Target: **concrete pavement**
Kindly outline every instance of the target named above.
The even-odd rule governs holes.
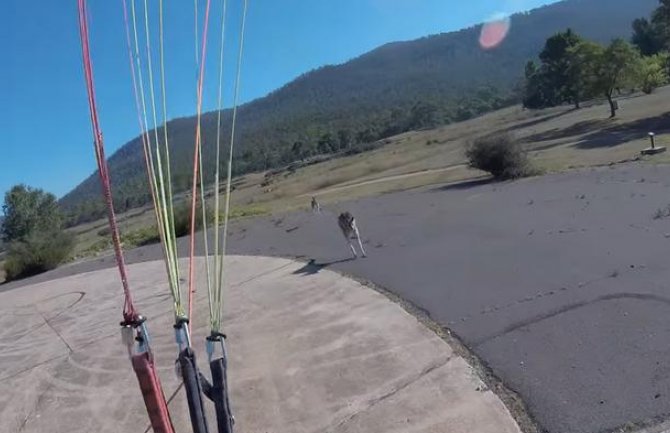
[[[447,343],[388,298],[337,273],[278,258],[233,257],[228,261],[232,284],[225,297],[225,330],[229,337],[231,397],[239,433],[286,432],[296,433],[341,432],[362,432],[519,433],[519,429],[500,399],[480,380],[472,368]],[[21,287],[0,294],[0,432],[143,432],[148,425],[135,379],[120,341],[118,325],[123,297],[116,269],[110,268]],[[190,431],[184,396],[172,371],[176,350],[173,339],[171,307],[162,262],[147,262],[130,266],[131,283],[138,306],[148,319],[161,378],[167,395],[175,395],[170,406],[177,432]],[[206,291],[199,286],[193,339],[202,360],[204,354],[202,344],[206,331]]]

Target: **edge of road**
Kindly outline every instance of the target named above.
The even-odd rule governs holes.
[[[495,375],[491,368],[477,356],[464,344],[460,338],[447,327],[441,325],[431,318],[428,311],[397,295],[389,289],[372,281],[347,272],[336,269],[328,269],[329,271],[337,273],[381,294],[392,302],[396,304],[449,345],[457,356],[462,357],[473,369],[479,378],[503,403],[517,424],[520,430],[525,433],[543,433],[547,431],[541,427],[528,411],[525,403],[518,393],[505,385],[503,381]],[[275,256],[301,263],[308,264],[309,260],[303,256],[299,257],[283,255]],[[670,433],[670,431],[648,431],[644,430],[636,433]],[[254,256],[250,254],[239,254],[235,255]],[[670,420],[666,426],[670,429]]]

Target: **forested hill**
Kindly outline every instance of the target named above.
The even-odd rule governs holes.
[[[363,144],[407,130],[462,120],[518,101],[516,93],[526,61],[537,56],[547,37],[568,27],[587,38],[604,43],[616,37],[628,38],[631,33],[631,23],[635,18],[648,15],[658,4],[657,0],[567,0],[512,17],[511,32],[501,46],[487,52],[478,45],[480,26],[405,42],[390,43],[341,65],[323,67],[306,74],[264,97],[245,104],[239,112],[239,146],[235,161],[235,174],[275,167],[310,155],[348,149],[361,149]],[[140,141],[138,137],[125,145],[110,158],[110,168],[119,210],[143,204],[149,200]],[[168,125],[172,145],[173,175],[176,191],[185,190],[189,183],[195,119],[191,117],[172,120]],[[60,200],[63,207],[80,222],[104,215],[97,177],[92,175]],[[212,111],[203,117],[204,159],[210,166],[204,171],[211,173],[212,158],[217,116]],[[230,111],[224,113],[225,124],[229,125]]]

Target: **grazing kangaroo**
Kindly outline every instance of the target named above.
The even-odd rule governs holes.
[[[320,205],[316,199],[316,197],[312,196],[311,204],[311,208],[313,213],[321,213],[321,209]]]
[[[359,231],[355,220],[353,216],[350,212],[344,212],[339,215],[338,220],[338,224],[342,232],[350,247],[353,254],[354,258],[357,258],[357,254],[355,249],[350,239],[357,239],[363,257],[366,257],[366,254],[362,244]]]

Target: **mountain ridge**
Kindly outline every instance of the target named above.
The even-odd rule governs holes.
[[[500,47],[487,51],[479,48],[478,41],[481,24],[455,31],[425,36],[414,40],[389,42],[340,64],[325,65],[307,72],[264,96],[239,107],[239,130],[235,169],[235,175],[280,166],[316,153],[355,149],[362,145],[403,131],[463,120],[516,102],[518,97],[514,90],[523,74],[523,65],[537,55],[547,37],[568,27],[590,39],[604,43],[615,37],[630,37],[632,19],[650,14],[658,0],[565,0],[511,16],[511,31]],[[117,207],[120,211],[146,203],[149,199],[140,140],[136,137],[108,158]],[[189,185],[195,117],[187,116],[170,120],[168,126],[172,146],[175,190],[180,191]],[[94,173],[61,199],[60,204],[79,222],[103,216],[104,210],[100,198],[98,178]],[[202,116],[204,172],[211,172],[217,112],[211,110]],[[230,109],[223,111],[224,137],[229,135]]]

